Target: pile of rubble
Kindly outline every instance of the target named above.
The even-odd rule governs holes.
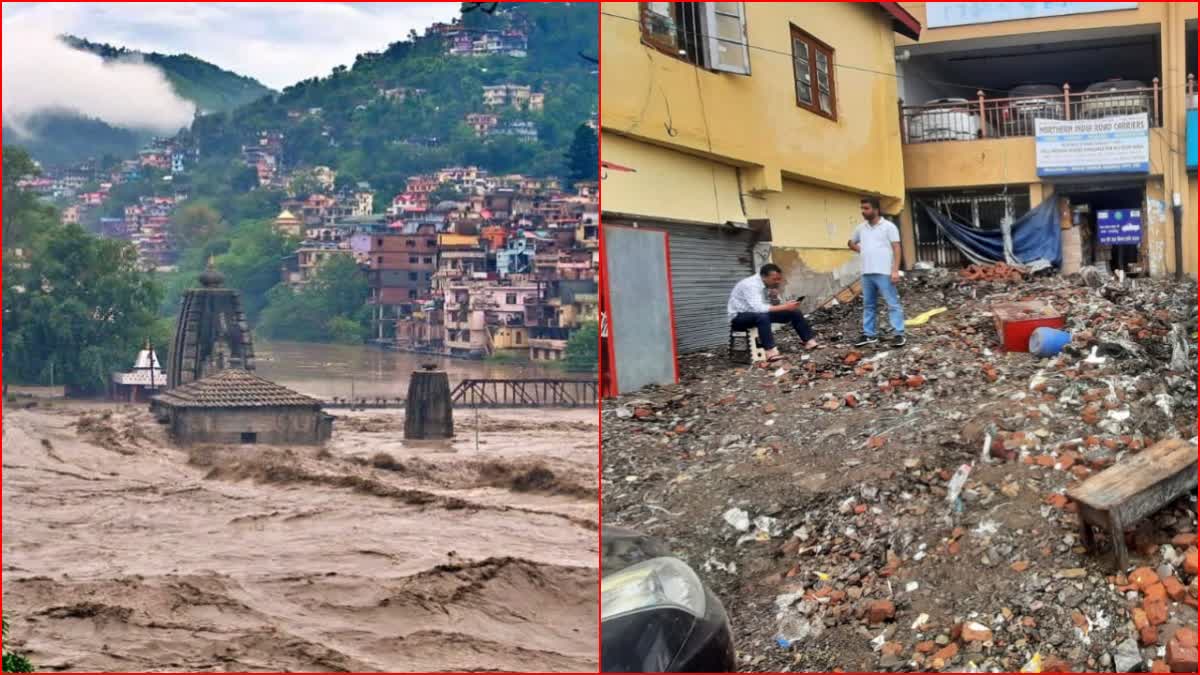
[[[786,361],[761,368],[731,364],[724,353],[692,354],[681,361],[682,382],[606,402],[603,419],[604,521],[659,536],[701,574],[727,606],[745,670],[1161,670],[1194,667],[1197,593],[1195,495],[1178,501],[1143,522],[1127,539],[1139,569],[1113,575],[1111,554],[1084,549],[1066,489],[1166,437],[1192,439],[1196,432],[1196,286],[1148,280],[1110,279],[1094,288],[1075,278],[1044,277],[1021,284],[966,280],[942,269],[907,277],[901,292],[909,316],[946,306],[950,310],[909,331],[909,348],[860,352],[840,342],[859,333],[860,302],[820,310],[810,318],[827,348],[803,354],[792,336],[783,339]],[[1053,360],[1000,352],[990,306],[1035,298],[1050,303],[1065,316],[1074,341]]]
[[[1026,274],[1019,268],[1011,266],[1004,263],[997,263],[988,265],[971,264],[961,270],[958,275],[965,281],[1000,281],[1019,282],[1024,280]]]

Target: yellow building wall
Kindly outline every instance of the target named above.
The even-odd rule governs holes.
[[[1184,272],[1195,280],[1198,276],[1197,245],[1197,232],[1200,227],[1198,220],[1200,213],[1197,209],[1197,175],[1193,171],[1189,178],[1189,199],[1185,207],[1182,229],[1183,256]]]
[[[607,212],[712,224],[733,222],[745,224],[747,219],[738,200],[737,174],[734,167],[617,135],[606,132],[601,144],[603,160],[635,170],[633,172],[605,169],[602,196],[603,211]]]
[[[493,336],[492,341],[493,347],[498,350],[519,349],[527,349],[529,345],[528,332],[525,328],[519,327],[505,327],[497,330]]]
[[[1036,172],[1036,151],[1034,138],[1030,137],[923,143],[905,145],[903,150],[906,186],[908,190],[951,189],[981,186],[1042,183]],[[1150,176],[1162,176],[1171,157],[1168,139],[1163,129],[1152,129],[1150,135]]]
[[[754,206],[761,208],[761,217],[770,218],[772,230],[772,261],[783,268],[786,281],[785,296],[806,296],[814,303],[832,295],[854,281],[860,271],[858,256],[845,245],[861,220],[860,194],[785,180],[780,193],[771,194]]]
[[[751,76],[710,72],[641,45],[637,3],[601,3],[602,83],[604,98],[601,114],[603,158],[617,161],[610,151],[613,135],[622,135],[714,159],[723,164],[742,167],[745,192],[780,192],[784,177],[884,196],[898,202],[904,198],[894,54],[895,41],[890,22],[874,3],[745,3],[750,44]],[[796,106],[790,34],[791,23],[834,48],[835,74],[836,122]],[[617,188],[611,174],[605,186],[605,209]],[[659,185],[645,189],[663,196],[670,188]],[[641,181],[654,180],[639,169]],[[684,195],[682,199],[704,199],[699,195]]]
[[[919,43],[923,44],[1009,35],[1024,35],[1041,32],[1072,31],[1152,24],[1164,21],[1167,14],[1166,2],[1140,2],[1135,10],[1119,10],[1062,16],[938,28],[929,28],[925,2],[900,2],[902,6],[912,14],[922,25]],[[913,41],[903,36],[897,36],[897,46],[912,45]],[[1196,3],[1190,3],[1190,15],[1185,9],[1185,18],[1196,18]]]

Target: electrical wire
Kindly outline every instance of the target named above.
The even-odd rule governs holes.
[[[933,84],[987,92],[1005,93],[1009,90],[940,80],[927,79],[917,76],[877,70],[860,66],[854,66],[834,61],[833,66],[840,69],[884,76],[902,80],[907,79],[917,80],[929,84]],[[693,38],[713,39],[733,45],[765,53],[784,56],[791,60],[795,59],[792,53],[748,43],[744,43],[717,36],[711,36],[699,31],[692,31],[677,27],[675,31]],[[609,17],[636,24],[640,27],[641,22],[637,19],[608,12],[600,11],[601,16]],[[1186,89],[1190,86],[1186,82],[1167,87],[1160,84],[1159,90],[1164,91],[1171,88],[1179,88]]]

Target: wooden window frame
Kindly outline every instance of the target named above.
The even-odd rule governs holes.
[[[679,52],[680,47],[677,42],[677,34],[672,37],[671,43],[668,43],[658,36],[646,30],[647,18],[650,13],[649,2],[638,2],[638,21],[639,31],[642,43],[676,59],[685,60],[680,57]],[[673,30],[678,31],[677,25]],[[667,3],[672,5],[672,11],[674,3]],[[672,15],[672,23],[675,17]]]
[[[798,107],[833,121],[837,121],[837,91],[835,73],[835,51],[832,47],[791,23],[790,32],[792,51],[793,77],[793,95]],[[809,73],[812,92],[812,104],[805,103],[799,97],[795,87],[799,81],[799,72],[797,72],[797,56],[794,46],[795,39],[804,42],[809,50]],[[828,113],[820,108],[820,91],[816,57],[818,53],[824,54],[828,63],[829,96],[831,109]]]

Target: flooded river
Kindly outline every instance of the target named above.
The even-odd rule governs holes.
[[[313,344],[308,342],[256,342],[256,370],[264,377],[311,396],[326,400],[335,397],[404,397],[407,392],[409,374],[424,364],[433,363],[446,370],[452,387],[462,379],[483,378],[558,378],[587,379],[556,367],[529,363],[502,363],[441,357],[432,355],[387,351],[371,346]]]

